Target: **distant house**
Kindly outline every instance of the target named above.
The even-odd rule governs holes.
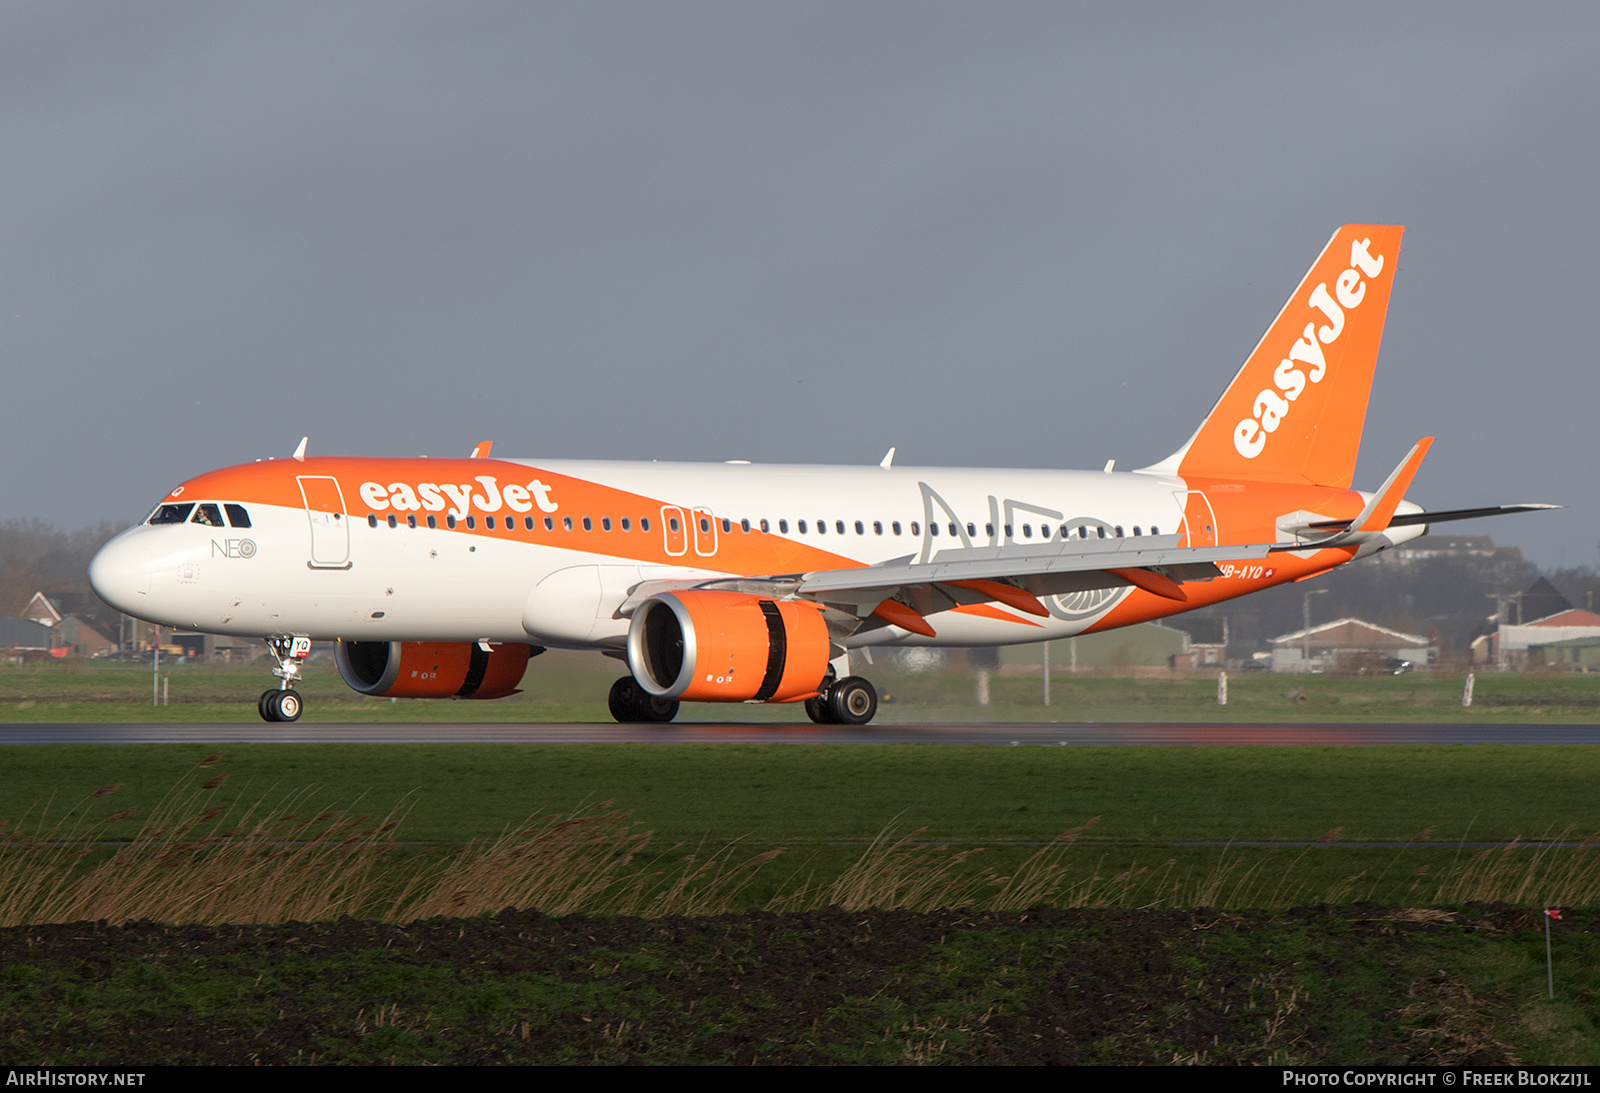
[[[92,625],[75,614],[64,613],[60,604],[42,592],[36,592],[23,611],[23,618],[46,628],[51,633],[51,641],[43,647],[50,649],[58,656],[100,656],[116,651],[117,644],[104,636]]]
[[[19,651],[44,651],[52,649],[55,644],[55,633],[52,628],[31,619],[15,617],[2,617],[0,621],[0,648]]]
[[[1582,649],[1588,641],[1600,641],[1600,615],[1585,610],[1569,608],[1521,625],[1502,625],[1494,632],[1474,642],[1474,659],[1502,667],[1519,669],[1533,663],[1550,663],[1550,656],[1543,651],[1553,646],[1566,648],[1567,665],[1586,663]]]
[[[1227,647],[1229,639],[1228,622],[1225,617],[1197,616],[1184,615],[1168,619],[1166,625],[1189,636],[1189,647],[1186,653],[1179,654],[1172,664],[1178,668],[1196,668],[1219,667],[1225,664]]]
[[[1399,632],[1354,618],[1345,618],[1271,639],[1273,670],[1279,672],[1321,672],[1347,670],[1360,666],[1363,661],[1396,658],[1412,662],[1415,666],[1428,666],[1437,659],[1437,651],[1424,636]]]

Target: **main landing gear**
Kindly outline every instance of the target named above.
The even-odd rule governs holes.
[[[310,638],[290,635],[274,635],[266,639],[272,654],[280,665],[272,671],[282,681],[278,689],[265,691],[258,700],[258,711],[263,720],[270,722],[295,722],[303,712],[303,699],[293,687],[301,677],[301,663],[310,651]]]
[[[875,717],[878,701],[874,687],[866,678],[855,676],[848,676],[842,679],[826,681],[819,695],[805,702],[806,712],[813,722],[821,724],[865,725]]]
[[[672,721],[679,711],[679,701],[648,694],[631,675],[620,678],[612,685],[608,697],[609,710],[616,721],[624,723],[664,723]]]
[[[866,678],[850,676],[841,680],[825,679],[820,695],[805,701],[805,709],[812,721],[820,724],[865,725],[875,716],[879,699],[873,686]],[[624,676],[613,683],[608,696],[608,705],[614,720],[624,723],[663,723],[672,721],[680,710],[678,701],[648,694],[632,676]],[[289,694],[294,692],[268,692]]]

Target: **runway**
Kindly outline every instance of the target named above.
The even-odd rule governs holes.
[[[923,744],[1003,746],[1235,746],[1355,746],[1421,744],[1600,744],[1600,724],[1177,724],[1126,723],[886,724],[856,727],[685,722],[666,725],[577,724],[409,723],[266,724],[242,723],[16,723],[0,725],[0,745],[91,744],[365,743],[376,744],[470,743],[845,744]]]

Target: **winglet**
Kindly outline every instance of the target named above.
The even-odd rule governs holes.
[[[308,443],[308,437],[302,437],[292,456],[297,461],[304,461]]]
[[[881,468],[886,470],[891,469],[894,456],[896,452],[896,448],[891,446],[882,460],[879,465]]]
[[[469,458],[488,458],[493,445],[493,441],[484,441],[478,443],[473,449]]]
[[[1351,522],[1350,532],[1380,532],[1387,528],[1398,506],[1435,438],[1425,437],[1417,442],[1408,454],[1389,476],[1362,512]]]

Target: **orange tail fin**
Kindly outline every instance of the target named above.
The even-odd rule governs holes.
[[[1187,476],[1259,479],[1349,488],[1352,479],[1403,230],[1401,226],[1347,225],[1338,230],[1200,428],[1185,447],[1155,468]]]

